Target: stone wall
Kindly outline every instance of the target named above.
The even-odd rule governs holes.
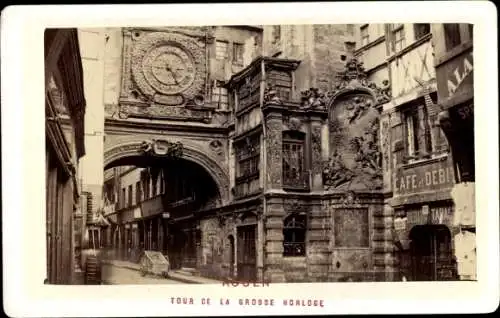
[[[264,279],[273,282],[315,282],[338,281],[385,281],[385,272],[393,270],[391,216],[386,216],[383,207],[383,199],[377,194],[366,194],[354,195],[352,202],[349,197],[342,194],[335,194],[333,198],[312,198],[307,195],[298,198],[292,195],[288,196],[270,197],[267,201],[267,207],[265,227],[266,241],[264,268]],[[305,256],[283,256],[283,222],[285,217],[291,213],[305,213],[307,217],[306,252]],[[352,213],[357,213],[364,221],[365,225],[360,221],[349,224],[355,217]],[[363,231],[358,230],[363,227]]]
[[[328,25],[313,25],[314,47],[313,68],[312,70],[315,75],[315,82],[314,86],[324,91],[329,91],[333,89],[337,80],[335,77],[336,74],[344,69],[344,62],[341,57],[350,55],[350,52],[347,50],[345,42],[351,40],[352,35],[349,32],[347,25],[335,24]]]
[[[222,278],[226,278],[230,276],[230,264],[231,252],[229,238],[232,234],[234,238],[235,224],[233,218],[226,218],[224,223],[219,222],[218,218],[214,217],[202,220],[200,221],[201,236],[201,258],[199,270],[202,275],[207,277]]]

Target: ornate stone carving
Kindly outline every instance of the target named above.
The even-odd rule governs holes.
[[[373,104],[371,97],[365,96],[359,95],[361,96],[354,96],[350,102],[346,104],[346,118],[348,123],[351,124],[355,121],[361,118],[366,112]]]
[[[311,138],[312,144],[312,170],[314,174],[317,174],[322,172],[322,167],[321,150],[322,146],[321,135],[321,126],[315,126],[317,127],[313,127],[312,132]]]
[[[275,87],[273,85],[269,85],[268,83],[264,92],[264,102],[270,104],[282,104],[282,102]]]
[[[349,206],[361,204],[359,199],[353,191],[347,191],[343,197],[341,198],[340,203],[345,206]]]
[[[328,94],[332,96],[342,90],[349,89],[354,89],[362,87],[370,89],[376,97],[376,104],[379,105],[387,102],[391,100],[391,88],[389,80],[383,80],[380,88],[376,83],[367,81],[367,76],[363,62],[359,61],[355,56],[346,62],[345,69],[337,74],[337,81],[333,90]]]
[[[325,186],[338,187],[351,180],[348,186],[354,190],[373,189],[380,189],[382,185],[382,164],[379,140],[379,111],[374,107],[375,101],[370,94],[344,94],[332,107],[330,114],[330,148],[335,151],[331,161],[326,165],[328,173],[324,174],[327,181]],[[338,155],[342,153],[343,159]]]
[[[143,107],[127,105],[120,106],[120,111],[123,115],[119,118],[138,117],[143,117],[165,119],[177,120],[181,120],[200,121],[204,123],[210,123],[211,121],[210,110],[198,110],[190,109],[183,107],[163,107],[159,106]]]
[[[306,213],[308,207],[305,203],[300,200],[296,199],[291,199],[293,200],[286,200],[288,201],[284,206],[285,213],[289,215],[289,214],[293,214]]]
[[[299,131],[301,127],[302,123],[300,119],[298,118],[292,117],[288,119],[288,129],[290,130]]]
[[[352,180],[354,173],[349,169],[345,165],[342,156],[335,151],[329,160],[324,163],[323,170],[323,180],[324,188],[327,190],[331,188],[336,188],[343,184]]]
[[[173,158],[178,158],[182,157],[183,153],[183,144],[180,142],[175,142],[175,143],[164,140],[156,140],[154,139],[150,141],[143,141],[141,144],[140,149],[144,154],[152,156],[159,156]]]
[[[331,93],[325,93],[321,92],[318,88],[311,88],[308,90],[301,92],[301,107],[304,108],[309,109],[309,108],[322,110],[326,109],[326,106],[328,98],[331,97]]]
[[[385,119],[387,120],[383,120],[380,134],[382,141],[383,159],[383,163],[384,169],[385,171],[389,170],[390,150],[390,141],[389,143],[390,137],[389,135],[390,133],[389,123],[390,119],[388,118]]]
[[[185,104],[188,100],[195,100],[196,95],[205,96],[205,43],[196,38],[177,32],[159,32],[129,29],[132,40],[124,41],[124,66],[128,66],[124,71],[124,77],[122,98],[129,99],[149,104],[153,103],[172,106]]]
[[[209,144],[210,149],[218,155],[218,156],[222,156],[224,153],[223,145],[221,141],[219,140],[212,140]]]
[[[267,149],[268,153],[267,160],[267,179],[271,187],[281,187],[282,175],[282,124],[281,119],[276,119],[268,119],[266,124],[267,144]]]

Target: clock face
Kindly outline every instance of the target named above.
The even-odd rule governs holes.
[[[153,49],[146,54],[143,61],[144,74],[149,83],[157,90],[168,95],[173,95],[181,93],[192,85],[195,79],[195,65],[192,56],[185,50],[179,46],[171,45],[164,45]]]

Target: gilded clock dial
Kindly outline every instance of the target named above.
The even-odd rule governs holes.
[[[145,72],[146,77],[152,86],[162,93],[169,95],[178,94],[190,87],[193,83],[195,79],[195,67],[193,59],[188,52],[177,46],[169,45],[158,47],[152,50],[145,56],[144,61]]]

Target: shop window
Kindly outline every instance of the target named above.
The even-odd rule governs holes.
[[[305,256],[306,248],[306,215],[301,215],[296,214],[288,216],[284,221],[284,225],[283,232],[284,239],[283,243],[284,249],[283,256]]]
[[[212,101],[216,108],[223,110],[227,110],[228,108],[228,92],[226,88],[222,86],[219,82],[215,81],[214,85],[212,89]]]
[[[448,51],[459,45],[461,42],[460,28],[460,24],[454,24],[448,23],[443,25],[444,29],[445,42],[446,50]]]
[[[399,52],[405,47],[406,43],[404,26],[401,24],[396,27],[393,32],[394,34],[394,50],[395,52]]]
[[[418,23],[414,25],[414,27],[415,39],[417,40],[421,38],[430,33],[430,24],[426,23]]]
[[[304,152],[305,134],[300,132],[292,131],[283,133],[283,139],[282,148],[283,154],[282,158],[283,174],[283,185],[288,187],[301,188],[307,188],[308,182],[308,176],[305,171]]]
[[[361,42],[361,46],[364,46],[368,44],[369,43],[369,39],[368,24],[361,26],[360,29]]]
[[[228,42],[224,41],[216,41],[216,59],[219,60],[226,60],[228,57]]]
[[[233,43],[233,63],[238,65],[242,65],[243,63],[243,57],[244,49],[244,45],[240,43]]]

